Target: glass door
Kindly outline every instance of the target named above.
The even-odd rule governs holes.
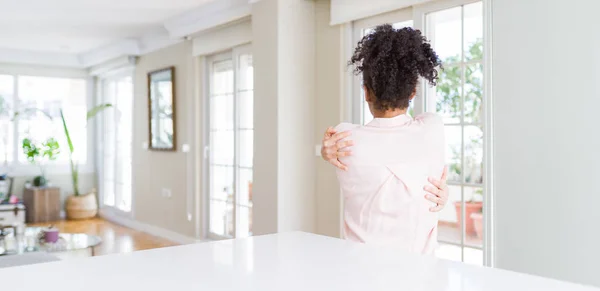
[[[449,170],[448,183],[450,190],[449,204],[440,212],[438,237],[440,244],[437,255],[445,258],[479,265],[483,265],[483,195],[484,191],[483,168],[483,95],[483,10],[482,1],[435,11],[425,14],[425,32],[442,61],[444,69],[440,71],[437,87],[425,89],[426,110],[437,113],[442,116],[445,124],[446,146],[446,162]]]
[[[209,58],[209,104],[210,108],[209,119],[209,153],[208,158],[209,180],[209,206],[208,217],[209,237],[219,239],[252,236],[252,186],[253,164],[253,140],[254,136],[253,121],[253,70],[252,57],[248,47],[241,47],[226,53]]]

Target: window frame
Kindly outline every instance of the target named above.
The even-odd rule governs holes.
[[[484,227],[482,245],[484,266],[493,267],[495,263],[495,257],[493,249],[495,239],[494,234],[494,214],[493,207],[494,203],[493,168],[493,147],[492,143],[493,137],[492,110],[493,102],[491,89],[492,85],[492,43],[491,14],[492,0],[437,0],[354,21],[347,26],[345,35],[351,42],[345,41],[343,45],[352,47],[343,47],[342,50],[348,58],[352,55],[354,46],[362,37],[362,31],[368,28],[385,23],[394,23],[413,20],[413,28],[421,30],[424,34],[428,33],[425,26],[427,14],[443,10],[478,2],[482,2],[483,8],[483,58],[481,62],[483,69],[483,89],[482,104],[483,114],[481,122],[483,130],[483,184],[478,186],[483,188],[483,221]],[[346,107],[346,114],[354,124],[362,124],[362,101],[360,90],[361,81],[357,75],[352,74],[349,78],[345,78],[345,82],[350,83],[346,97],[349,103]],[[417,93],[413,101],[415,115],[427,112],[435,112],[435,100],[426,98],[426,91],[429,85],[422,79],[417,88]],[[471,247],[470,245],[464,244],[464,238],[461,247]],[[461,250],[461,256],[464,260],[464,251]],[[341,203],[341,213],[343,213],[343,203]],[[464,204],[464,196],[460,199]],[[461,230],[462,237],[465,231]],[[445,207],[452,207],[452,204]]]
[[[131,180],[131,207],[130,211],[125,211],[119,208],[117,204],[117,196],[115,192],[115,205],[105,205],[104,200],[103,184],[104,178],[104,162],[103,155],[105,146],[104,133],[105,116],[101,113],[95,117],[96,121],[96,140],[97,140],[95,152],[96,152],[96,170],[98,182],[98,197],[100,208],[112,215],[116,214],[123,217],[134,218],[135,190],[133,186],[135,177],[132,173]],[[105,103],[104,93],[105,85],[109,82],[117,82],[123,78],[130,77],[132,81],[132,103],[133,101],[132,111],[135,111],[135,91],[134,84],[135,80],[134,71],[134,67],[127,67],[111,71],[97,77],[95,81],[96,87],[96,99],[94,105],[99,105]],[[134,142],[132,137],[132,145],[130,149],[131,158],[133,159],[133,152]],[[134,112],[132,112],[132,126],[134,126]],[[115,144],[118,142],[115,137]],[[116,110],[116,107],[111,109]]]
[[[203,190],[205,198],[203,200],[206,204],[204,208],[205,226],[205,236],[209,239],[217,240],[237,238],[238,216],[238,207],[237,203],[239,194],[238,188],[240,181],[239,177],[240,141],[240,133],[239,122],[240,114],[238,110],[239,102],[239,59],[241,55],[252,54],[251,44],[246,44],[221,52],[206,57],[205,96],[203,104],[204,108],[204,145],[203,180],[205,181]],[[213,63],[227,60],[231,60],[233,68],[234,87],[233,91],[234,97],[233,107],[234,127],[234,141],[233,180],[233,218],[233,236],[214,234],[210,229],[210,225],[211,209],[210,205],[211,197],[211,171],[210,173],[211,164],[210,160],[211,154],[210,144],[211,144],[210,134],[211,130],[211,92],[212,88],[213,68]],[[254,166],[252,170],[254,173]]]
[[[39,70],[34,68],[17,66],[8,66],[5,68],[0,66],[0,75],[7,75],[13,77],[13,93],[12,100],[14,108],[18,108],[20,102],[19,95],[19,77],[28,77],[57,78],[65,79],[80,80],[85,81],[86,91],[86,105],[87,109],[91,108],[90,105],[93,104],[94,94],[94,83],[91,77],[82,71],[76,70]],[[15,150],[12,154],[13,161],[7,164],[7,171],[14,177],[19,177],[36,176],[40,174],[40,170],[38,166],[25,162],[20,162],[18,158],[21,148],[18,134],[19,124],[19,118],[12,122],[13,134],[13,146]],[[79,163],[79,174],[93,174],[95,171],[95,156],[93,146],[95,139],[94,126],[87,126],[86,131],[86,163]],[[71,169],[69,163],[52,162],[45,166],[46,173],[50,173],[53,175],[67,175],[71,173]],[[61,154],[66,153],[65,145],[61,145]]]

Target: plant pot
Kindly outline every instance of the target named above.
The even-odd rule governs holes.
[[[475,235],[476,233],[472,217],[471,216],[472,213],[480,212],[482,208],[482,202],[465,202],[465,231],[467,235]],[[461,202],[455,202],[455,206],[456,210],[458,227],[460,227],[461,223]]]
[[[473,221],[474,228],[478,238],[481,239],[483,239],[483,214],[480,212],[475,212],[471,214],[470,217]]]
[[[96,200],[95,193],[91,193],[77,196],[72,195],[67,198],[66,205],[66,210],[67,218],[74,220],[87,219],[92,218],[96,216],[98,211],[98,205]]]
[[[249,201],[252,201],[252,182],[248,182],[249,199]]]
[[[47,181],[45,177],[43,176],[36,176],[33,180],[33,186],[38,187],[46,187],[47,185]]]

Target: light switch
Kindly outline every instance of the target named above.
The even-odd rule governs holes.
[[[190,151],[190,147],[189,144],[183,144],[182,147],[182,152],[187,153]]]
[[[142,142],[142,148],[146,150],[149,148],[148,142]]]
[[[315,155],[318,157],[322,156],[321,155],[321,150],[322,146],[319,144],[320,145],[316,145],[315,148]]]

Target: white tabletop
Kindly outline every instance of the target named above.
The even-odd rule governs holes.
[[[572,291],[589,291],[598,289],[496,269],[478,267],[375,247],[299,232],[293,232],[242,239],[204,243],[144,251],[127,254],[78,259],[12,268],[0,269],[3,290],[154,290],[283,290],[287,291],[350,290],[408,290],[431,291],[435,290],[494,291],[540,290],[547,291],[567,290]]]

